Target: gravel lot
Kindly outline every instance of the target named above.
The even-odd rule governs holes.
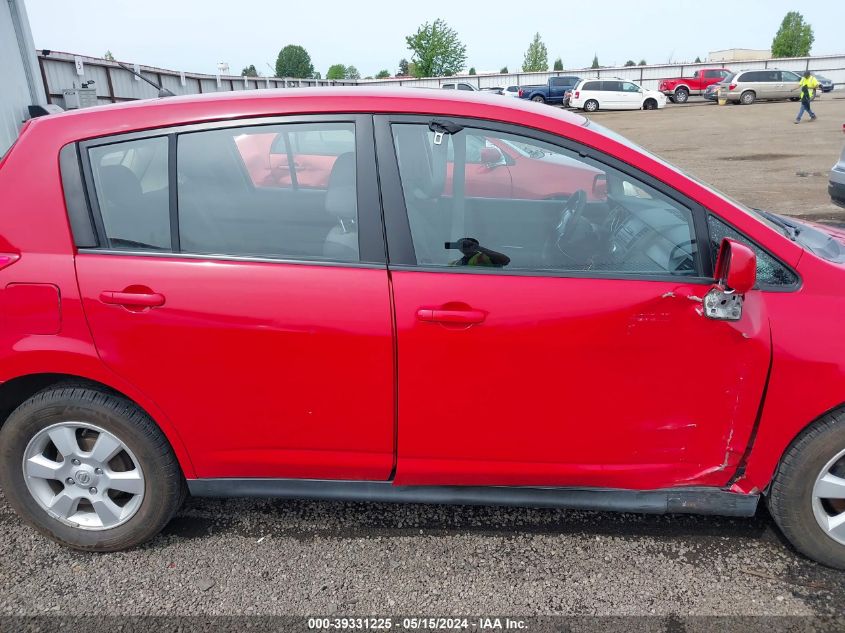
[[[109,555],[86,555],[58,547],[22,524],[0,495],[0,615],[143,615],[281,614],[410,615],[500,614],[657,615],[669,626],[676,615],[806,615],[845,616],[845,574],[826,569],[797,555],[782,541],[764,509],[752,520],[686,516],[648,516],[545,510],[250,500],[191,500],[161,536],[141,549]],[[758,104],[750,107],[672,106],[661,112],[596,113],[595,118],[746,203],[788,213],[836,218],[840,212],[826,200],[827,173],[845,140],[840,128],[845,120],[845,101],[826,98],[816,105],[819,123],[791,124],[797,104]]]

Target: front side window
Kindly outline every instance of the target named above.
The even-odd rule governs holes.
[[[157,250],[166,251],[171,249],[168,168],[168,138],[156,137],[97,146],[90,148],[88,154],[98,204],[109,248],[125,250]]]
[[[773,257],[732,228],[714,215],[708,215],[708,222],[714,266],[722,240],[729,238],[744,244],[755,251],[757,264],[757,285],[778,287],[793,286],[799,282],[796,274]]]
[[[591,271],[625,275],[698,276],[697,247],[691,211],[640,179],[564,148],[520,135],[470,128],[442,137],[439,145],[426,124],[393,124],[392,129],[417,265],[439,267],[479,267],[517,271]],[[485,155],[501,154],[503,161],[472,164],[468,159],[481,138]]]
[[[638,93],[640,89],[637,85],[631,82],[623,82],[622,87],[622,91],[629,92]]]
[[[358,261],[357,215],[354,124],[327,122],[232,128],[181,134],[178,138],[177,162],[179,239],[182,252],[295,259],[328,259],[346,261]]]

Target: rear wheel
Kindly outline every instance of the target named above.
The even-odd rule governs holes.
[[[656,110],[658,106],[657,101],[654,99],[648,99],[644,102],[643,106],[643,110]]]
[[[827,415],[810,427],[795,440],[784,456],[769,493],[768,502],[772,516],[786,537],[803,554],[825,565],[839,569],[845,569],[845,409]]]
[[[596,112],[599,108],[599,102],[593,99],[589,99],[591,100],[586,101],[584,105],[584,110],[588,112]]]
[[[135,546],[155,536],[175,513],[185,496],[185,485],[176,458],[164,435],[147,414],[125,398],[83,385],[60,385],[37,393],[12,413],[0,431],[0,484],[11,504],[23,518],[48,537],[73,548],[90,551],[114,551]]]
[[[742,93],[740,97],[740,103],[744,105],[749,105],[755,102],[756,96],[754,92],[749,90]]]
[[[531,98],[532,101],[540,103],[544,103],[545,101],[544,97],[541,95],[536,95]]]
[[[674,94],[674,99],[676,103],[686,103],[689,98],[689,91],[685,88],[678,88]]]

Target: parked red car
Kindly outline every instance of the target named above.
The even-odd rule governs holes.
[[[729,69],[721,68],[702,68],[695,71],[691,77],[685,77],[661,80],[658,89],[662,92],[671,100],[676,103],[685,103],[691,95],[703,95],[708,86],[722,82],[727,77],[733,74]]]
[[[0,330],[0,484],[11,505],[41,532],[74,548],[109,552],[151,539],[175,513],[187,493],[544,506],[751,516],[764,497],[778,525],[801,552],[830,566],[845,568],[845,339],[841,336],[845,245],[825,230],[740,206],[584,117],[516,100],[496,100],[461,92],[340,88],[180,97],[86,109],[30,121],[0,166],[0,280],[3,326]],[[530,162],[494,166],[492,147],[505,157],[513,147]],[[243,150],[251,136],[270,162],[258,168]],[[496,174],[475,181],[478,163]]]

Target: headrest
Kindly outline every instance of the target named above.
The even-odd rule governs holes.
[[[329,179],[325,205],[328,212],[344,220],[349,219],[355,219],[357,215],[357,207],[356,168],[354,152],[348,152],[338,156],[334,163]]]

